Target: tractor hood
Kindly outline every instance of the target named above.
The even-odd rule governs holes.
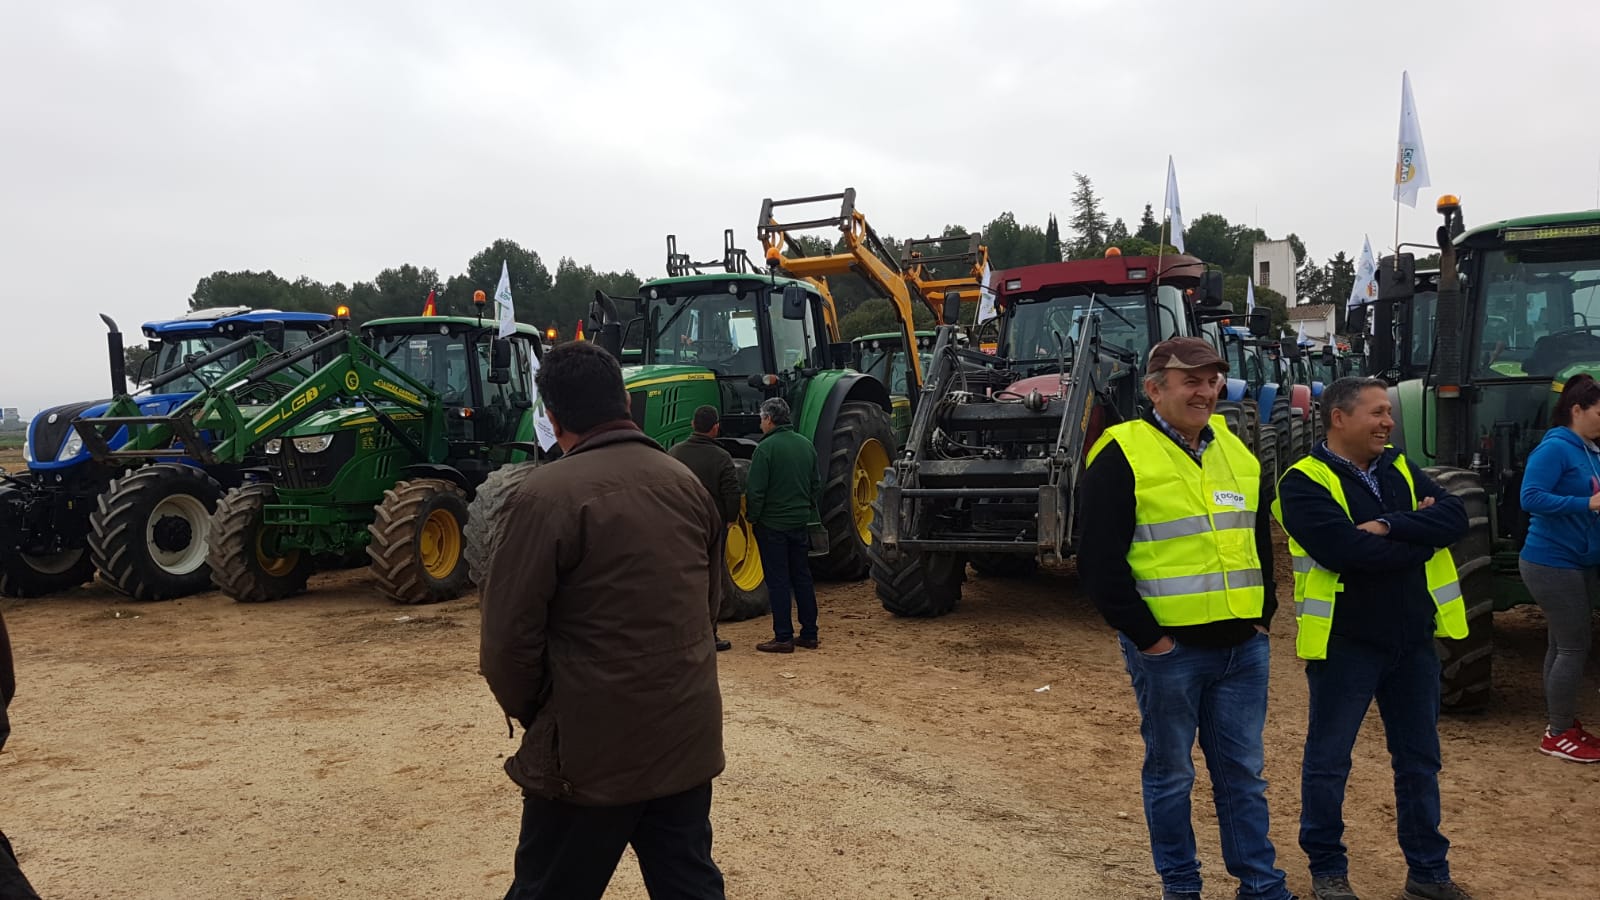
[[[86,462],[91,458],[71,424],[76,418],[98,418],[105,415],[111,405],[112,400],[98,400],[63,405],[42,411],[33,418],[27,429],[27,466],[34,471],[56,471]],[[146,415],[166,415],[191,397],[188,393],[149,395],[138,400],[140,413]],[[113,449],[122,446],[127,440],[126,429],[119,429],[108,441]]]
[[[284,436],[293,437],[325,434],[377,423],[377,419],[372,408],[364,406],[330,408],[317,411],[287,431]],[[392,420],[404,422],[420,418],[414,410],[397,406],[379,406]]]
[[[705,367],[678,365],[623,366],[622,372],[626,388],[630,390],[660,383],[683,381],[715,381],[716,375]]]
[[[1032,390],[1038,390],[1041,395],[1048,399],[1061,396],[1063,388],[1062,379],[1059,374],[1046,374],[1026,378],[1013,383],[1004,390],[1010,393],[1026,397]]]

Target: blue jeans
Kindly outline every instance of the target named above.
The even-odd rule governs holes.
[[[1275,866],[1275,849],[1268,836],[1269,811],[1265,796],[1263,733],[1266,711],[1270,653],[1268,637],[1258,634],[1239,646],[1219,649],[1176,644],[1171,652],[1156,657],[1143,654],[1125,637],[1118,635],[1141,715],[1141,732],[1146,748],[1142,774],[1143,800],[1156,870],[1168,892],[1201,892],[1202,884],[1191,813],[1194,772],[1192,750],[1197,734],[1211,777],[1224,859],[1228,872],[1240,881],[1239,897],[1248,900],[1283,900],[1292,896],[1286,886],[1284,873]]]
[[[791,595],[800,623],[801,639],[813,640],[818,637],[817,606],[813,580],[809,568],[809,542],[806,528],[778,530],[756,525],[754,530],[769,595],[775,641],[789,641],[795,638],[791,616]]]
[[[1302,773],[1302,814],[1299,840],[1313,876],[1347,875],[1348,869],[1342,810],[1354,743],[1369,706],[1376,698],[1394,771],[1398,839],[1412,878],[1423,883],[1443,883],[1450,879],[1447,857],[1449,842],[1440,832],[1441,809],[1438,782],[1441,756],[1437,725],[1440,702],[1440,665],[1432,642],[1401,648],[1386,648],[1332,635],[1325,659],[1306,662],[1310,711]]]

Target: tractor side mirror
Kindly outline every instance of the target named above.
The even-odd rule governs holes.
[[[1346,322],[1346,330],[1351,332],[1366,333],[1368,326],[1369,308],[1364,305],[1358,305],[1348,312]]]
[[[1271,330],[1271,315],[1267,310],[1259,309],[1248,315],[1248,329],[1250,334],[1255,337],[1265,337],[1269,335]]]
[[[490,351],[490,371],[487,380],[492,384],[506,384],[510,382],[511,352],[511,345],[507,339],[497,337],[492,339]]]
[[[1397,256],[1384,256],[1378,266],[1378,300],[1385,301],[1409,300],[1415,293],[1415,256],[1410,253],[1402,253]]]
[[[854,345],[849,342],[834,342],[827,345],[828,358],[831,362],[831,368],[854,368]]]
[[[1288,360],[1298,360],[1302,355],[1302,350],[1298,344],[1293,340],[1287,340],[1280,345],[1280,352],[1283,357]]]
[[[266,323],[263,328],[262,336],[264,341],[276,351],[282,352],[285,346],[285,329],[283,323],[274,321]]]
[[[961,297],[958,291],[951,290],[946,292],[943,299],[942,315],[944,324],[954,324],[959,322],[960,317]]]
[[[1326,346],[1322,349],[1321,356],[1321,363],[1328,366],[1333,366],[1336,362],[1336,357],[1332,346]]]
[[[1203,273],[1201,281],[1201,306],[1217,306],[1223,304],[1224,272],[1214,270]]]
[[[806,319],[807,303],[807,292],[799,285],[791,282],[782,289],[782,317],[787,320],[802,320]]]

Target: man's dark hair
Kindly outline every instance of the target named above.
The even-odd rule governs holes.
[[[703,405],[695,409],[692,419],[692,425],[694,432],[701,434],[708,434],[720,421],[718,409],[714,406],[708,405]]]
[[[1574,410],[1587,410],[1600,401],[1600,385],[1591,375],[1579,374],[1567,381],[1564,386],[1553,413],[1552,421],[1554,425],[1571,427]]]
[[[590,342],[571,342],[559,345],[545,353],[535,381],[541,398],[551,413],[565,431],[581,435],[602,424],[631,417],[628,398],[618,362],[607,351]]]
[[[1338,379],[1324,388],[1320,399],[1324,428],[1331,428],[1333,409],[1339,409],[1347,415],[1353,414],[1360,394],[1366,389],[1376,387],[1388,391],[1388,383],[1379,378],[1369,377],[1346,376]]]

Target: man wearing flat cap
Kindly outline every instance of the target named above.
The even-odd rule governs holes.
[[[1082,507],[1093,526],[1084,528],[1076,560],[1086,589],[1108,623],[1115,629],[1139,709],[1144,746],[1142,794],[1154,862],[1166,900],[1199,900],[1203,889],[1190,807],[1194,775],[1192,751],[1197,735],[1210,772],[1224,860],[1243,900],[1291,899],[1269,838],[1262,735],[1266,711],[1269,664],[1268,627],[1276,608],[1267,491],[1257,459],[1214,413],[1227,365],[1206,340],[1186,337],[1165,340],[1150,350],[1143,386],[1150,403],[1142,418],[1111,426],[1091,450],[1081,488]]]

